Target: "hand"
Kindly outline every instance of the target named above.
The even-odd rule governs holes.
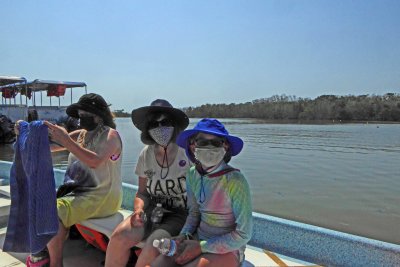
[[[202,254],[201,248],[200,246],[200,242],[196,240],[183,240],[178,246],[178,251],[181,250],[182,252],[176,257],[175,262],[180,265],[183,265],[196,258]]]
[[[137,209],[131,216],[130,218],[130,222],[132,227],[143,227],[145,222],[144,222],[142,218],[146,215],[142,209]]]
[[[49,135],[52,141],[53,141],[65,147],[66,141],[68,140],[69,136],[69,135],[65,128],[62,127],[51,123],[47,121],[44,121],[44,124],[48,126]]]
[[[182,241],[187,239],[186,236],[187,235],[181,234],[180,235],[172,237],[170,238],[172,239],[176,241],[178,242],[176,243],[181,243]]]
[[[14,132],[16,136],[18,136],[20,132],[19,133],[20,127],[19,123],[23,121],[24,120],[18,120],[14,125]]]

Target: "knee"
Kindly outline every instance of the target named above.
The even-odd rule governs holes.
[[[117,244],[118,244],[125,247],[131,247],[133,246],[140,241],[140,235],[141,234],[136,231],[132,231],[134,230],[130,227],[127,227],[123,224],[122,224],[118,226],[117,227],[112,234],[110,239],[110,243]]]
[[[125,229],[115,229],[111,236],[110,241],[110,242],[114,242],[123,243],[127,241],[128,241],[128,236]]]

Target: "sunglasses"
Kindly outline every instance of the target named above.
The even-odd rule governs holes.
[[[89,112],[83,111],[78,111],[78,114],[79,118],[84,117],[93,117],[96,115],[94,114]]]
[[[161,126],[167,127],[172,126],[173,126],[173,122],[169,119],[167,118],[165,118],[159,121],[150,121],[148,124],[148,128],[151,129]]]
[[[210,139],[198,138],[199,139],[195,139],[194,143],[196,147],[205,147],[209,146],[218,147],[222,147],[224,143],[224,140],[219,138]]]
[[[95,115],[93,114],[79,114],[79,116],[78,114],[79,118],[84,118],[95,117]]]

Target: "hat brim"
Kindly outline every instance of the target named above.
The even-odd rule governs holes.
[[[182,132],[178,135],[176,143],[181,147],[185,149],[187,156],[191,157],[190,156],[189,151],[189,144],[188,139],[192,136],[198,133],[203,133],[210,134],[222,137],[226,139],[230,143],[230,147],[231,155],[235,156],[240,153],[243,147],[243,140],[238,137],[231,135],[226,135],[210,130],[205,130],[189,129],[191,130],[186,130]]]
[[[104,112],[95,107],[94,107],[91,105],[87,105],[80,103],[74,103],[67,107],[66,112],[68,116],[76,118],[79,118],[79,115],[78,110],[83,110],[97,115],[101,117],[104,117]]]
[[[170,115],[173,119],[178,127],[185,129],[189,123],[189,119],[186,114],[182,111],[178,109],[170,107],[156,106],[147,106],[132,110],[131,117],[132,121],[136,128],[137,128],[141,131],[145,131],[147,126],[148,119],[147,118],[149,114],[154,113],[164,113]]]

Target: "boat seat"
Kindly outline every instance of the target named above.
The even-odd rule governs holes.
[[[6,252],[2,252],[4,251],[1,249],[0,250],[0,266],[11,267],[22,267],[26,266],[25,264],[15,257]]]
[[[97,231],[105,235],[109,238],[111,238],[111,236],[114,230],[118,225],[121,222],[130,216],[132,213],[131,211],[120,209],[116,214],[106,217],[89,219],[81,222],[79,224]],[[141,248],[143,248],[145,243],[144,242],[140,242],[140,243],[136,245],[136,247]]]

